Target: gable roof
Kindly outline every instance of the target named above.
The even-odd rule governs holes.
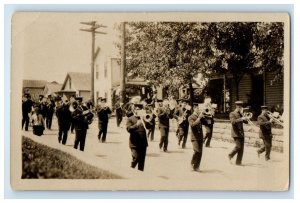
[[[68,72],[63,84],[61,90],[65,89],[66,84],[68,80],[68,78],[71,78],[71,81],[73,84],[77,89],[78,90],[91,91],[91,74],[89,73],[70,72]]]
[[[51,82],[53,83],[48,83],[45,85],[45,89],[44,91],[48,90],[48,92],[54,93],[60,91],[62,87],[62,84],[55,83]]]
[[[41,80],[23,80],[23,88],[44,88],[47,83],[47,81]]]

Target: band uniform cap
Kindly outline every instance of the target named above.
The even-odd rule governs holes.
[[[44,98],[44,95],[39,95],[40,98]]]
[[[25,93],[24,96],[24,97],[29,98],[29,93]]]
[[[102,98],[101,101],[102,102],[106,102],[108,100],[106,98]]]
[[[161,99],[157,99],[157,102],[162,102],[164,100]]]
[[[83,98],[81,97],[76,97],[75,100],[77,101],[81,101],[82,103]]]
[[[102,101],[102,97],[98,97],[97,99],[98,101]]]
[[[268,106],[261,106],[262,111],[264,109],[268,109]]]
[[[135,103],[134,105],[135,107],[139,107],[139,108],[143,109],[143,104],[139,103]]]
[[[58,96],[54,99],[57,101],[61,101],[62,100],[61,96]]]
[[[236,101],[235,104],[238,105],[243,105],[243,101]]]

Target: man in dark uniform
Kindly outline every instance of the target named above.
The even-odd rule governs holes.
[[[83,151],[84,151],[86,137],[88,126],[88,121],[86,117],[88,109],[82,105],[82,97],[77,97],[76,100],[78,102],[73,102],[73,108],[75,109],[73,113],[72,114],[72,121],[74,126],[75,132],[75,137],[74,148],[76,149],[78,148],[78,144],[80,144],[80,150]]]
[[[47,111],[46,120],[46,127],[49,129],[51,129],[52,123],[53,113],[54,115],[55,104],[51,97],[51,95],[49,95],[47,99],[47,109],[46,113]]]
[[[58,142],[64,144],[65,146],[67,139],[68,135],[68,131],[70,127],[71,123],[71,114],[69,101],[67,99],[64,101],[58,101],[58,105],[56,110],[56,114],[58,121],[59,132],[58,135]]]
[[[129,146],[131,150],[132,158],[131,167],[134,168],[138,165],[138,170],[143,171],[144,169],[144,165],[145,161],[146,151],[148,144],[146,134],[146,130],[142,121],[143,118],[139,117],[138,115],[138,111],[142,109],[143,105],[141,104],[135,104],[134,106],[133,115],[128,118],[127,121],[126,126],[127,130],[130,134],[129,141]]]
[[[268,109],[268,107],[266,106],[261,106],[261,110],[262,110],[261,114],[258,116],[257,120],[257,124],[258,124],[260,128],[259,133],[259,137],[263,140],[264,146],[263,146],[257,151],[258,155],[258,157],[261,153],[265,152],[265,159],[266,161],[270,160],[270,155],[272,144],[272,138],[271,125],[273,120],[272,118],[270,119],[267,113]]]
[[[22,107],[22,130],[25,123],[25,131],[28,131],[29,121],[29,114],[32,110],[33,103],[31,99],[30,100],[30,96],[29,94],[25,94],[23,98]]]
[[[204,124],[203,122],[206,132],[204,139],[204,142],[206,147],[210,147],[210,143],[212,138],[213,131],[214,117],[214,109],[212,107],[211,102],[211,98],[207,96],[204,101],[205,110],[209,112],[205,112],[204,120],[205,118]]]
[[[96,109],[98,118],[98,126],[99,130],[98,137],[99,143],[100,141],[100,140],[104,143],[106,140],[107,131],[109,116],[110,113],[111,115],[111,109],[107,106],[105,97],[104,99],[98,100],[98,105]],[[102,140],[101,138],[102,136]]]
[[[178,124],[177,134],[178,136],[178,145],[180,146],[182,140],[182,148],[185,148],[188,135],[189,124],[188,119],[188,118],[191,114],[191,110],[190,106],[188,106],[186,101],[184,100],[181,101],[181,106],[180,106],[175,110],[174,117],[177,120]]]
[[[117,127],[119,127],[122,121],[123,117],[123,112],[121,103],[118,101],[116,104],[115,109],[116,107],[116,115]]]
[[[161,136],[159,147],[161,150],[163,147],[163,151],[166,152],[167,152],[168,143],[169,129],[169,119],[172,119],[173,117],[173,116],[169,107],[169,103],[168,100],[165,99],[163,102],[163,106],[159,108],[158,107],[157,113],[159,121],[159,128]]]
[[[230,113],[229,117],[232,125],[231,132],[231,136],[233,137],[235,144],[235,146],[231,153],[229,153],[228,157],[230,161],[237,153],[236,164],[237,165],[241,165],[242,163],[243,154],[244,148],[244,134],[243,123],[248,123],[246,118],[244,117],[243,116],[243,102],[241,101],[237,101],[235,102],[236,106],[236,109],[232,112]]]
[[[42,95],[40,95],[39,106],[38,105],[40,112],[40,113],[43,117],[45,120],[47,116],[47,102],[46,98]]]
[[[156,116],[153,112],[153,109],[151,104],[148,105],[148,103],[145,108],[147,114],[151,114],[152,115],[152,119],[151,117],[150,122],[148,122],[149,127],[147,135],[148,139],[150,139],[152,142],[154,139],[155,128],[156,122]]]
[[[202,128],[203,116],[204,116],[202,111],[198,108],[196,108],[192,115],[191,114],[188,118],[189,125],[191,126],[191,141],[193,146],[194,154],[193,154],[191,162],[192,168],[194,171],[198,171],[200,166],[202,156],[203,146],[203,132]]]

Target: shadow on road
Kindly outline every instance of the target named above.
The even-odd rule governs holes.
[[[161,155],[157,153],[147,153],[146,156],[151,157],[159,157]]]
[[[169,178],[165,176],[158,176],[158,177],[163,179],[168,180]]]
[[[205,170],[200,170],[200,173],[223,173],[223,171],[216,169],[209,169]]]
[[[208,147],[204,147],[206,148],[219,149],[228,149],[228,147],[219,146],[215,146],[211,147],[212,146]]]
[[[103,158],[107,157],[107,155],[96,155],[96,157]]]
[[[168,151],[165,153],[184,153],[184,151],[174,150],[172,151]]]
[[[236,166],[249,167],[253,167],[260,168],[264,168],[261,164],[251,163],[246,163],[244,164],[238,165]]]
[[[107,141],[104,143],[111,144],[121,144],[123,142],[113,141]]]

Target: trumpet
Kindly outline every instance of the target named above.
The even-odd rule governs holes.
[[[267,113],[268,117],[274,121],[274,123],[283,127],[283,123],[278,119],[280,115],[279,114],[278,112],[273,112],[273,113],[269,111],[267,111]]]

